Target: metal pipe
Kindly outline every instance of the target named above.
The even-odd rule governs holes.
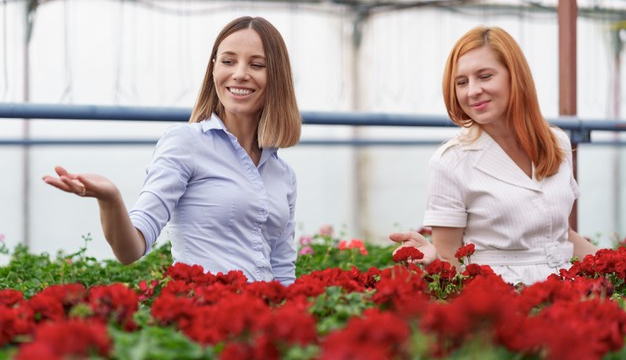
[[[42,120],[94,120],[131,121],[188,121],[192,110],[186,108],[145,107],[117,106],[91,105],[24,104],[20,103],[0,103],[0,118],[28,118]],[[378,113],[341,112],[301,112],[304,125],[325,125],[415,127],[457,127],[447,116],[432,115],[421,115]],[[564,130],[585,132],[596,131],[626,131],[626,120],[586,119],[580,119],[574,116],[563,116],[553,119],[547,119],[551,124],[559,127]]]
[[[577,112],[577,75],[576,71],[577,67],[576,41],[577,37],[577,0],[559,0],[558,5],[559,62],[559,116],[575,116]],[[575,202],[569,219],[570,227],[576,232],[578,227],[577,206],[577,202]],[[573,169],[574,177],[577,178],[577,143],[573,141],[572,145]]]

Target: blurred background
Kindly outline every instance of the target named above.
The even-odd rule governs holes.
[[[0,0],[0,103],[87,105],[154,106],[191,109],[197,95],[215,36],[227,22],[242,15],[263,16],[280,30],[289,49],[300,110],[305,111],[377,113],[419,116],[445,116],[440,79],[448,52],[461,35],[478,24],[500,26],[516,38],[525,53],[534,76],[544,117],[551,119],[559,118],[559,45],[557,11],[558,1],[418,1],[330,0],[308,1],[114,0]],[[94,238],[87,253],[99,259],[114,258],[101,232],[96,201],[68,195],[42,183],[41,176],[52,173],[55,165],[62,165],[74,172],[92,172],[107,176],[119,186],[129,209],[136,201],[155,142],[172,122],[23,119],[0,119],[0,236],[9,247],[26,242],[34,252],[74,251],[83,245],[83,236]],[[427,161],[440,143],[456,134],[456,128],[403,127],[399,128],[304,125],[303,140],[358,140],[377,139],[423,141],[431,145],[357,147],[353,146],[301,145],[278,152],[295,169],[298,179],[297,236],[314,234],[321,225],[330,224],[345,238],[357,238],[386,245],[388,232],[420,228],[424,216]],[[623,46],[626,39],[626,0],[577,0],[577,116],[584,120],[615,121],[626,117],[626,73]],[[592,142],[578,147],[578,180],[583,194],[578,203],[578,232],[598,240],[602,246],[611,246],[613,239],[626,236],[626,147],[599,143],[626,141],[625,134],[593,131]],[[144,139],[148,144],[104,146],[84,145],[20,145],[16,140],[69,139],[79,140]],[[162,243],[168,238],[167,227],[159,238]]]

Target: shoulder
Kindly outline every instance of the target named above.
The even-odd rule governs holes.
[[[571,142],[567,133],[563,130],[557,127],[552,127],[550,128],[552,132],[556,137],[560,148],[566,151],[571,151]]]
[[[169,127],[164,131],[163,135],[159,141],[160,144],[170,144],[183,145],[187,148],[195,147],[202,143],[207,141],[207,138],[213,138],[213,131],[204,131],[203,128],[202,123],[184,123],[182,124],[176,124]]]
[[[279,156],[278,155],[278,151],[276,151],[272,156],[276,162],[276,163],[280,169],[284,172],[286,178],[291,180],[291,181],[295,183],[296,179],[295,171],[293,169],[286,161]]]
[[[202,133],[202,128],[201,123],[185,123],[181,124],[175,124],[167,128],[164,133],[163,137],[189,137],[196,136]]]
[[[176,141],[178,140],[184,142],[190,140],[191,138],[199,136],[202,132],[202,126],[198,123],[187,123],[183,124],[176,124],[171,126],[167,128],[163,134],[162,138],[163,140],[167,139],[171,141]]]
[[[430,161],[431,166],[438,164],[448,166],[454,166],[462,162],[465,157],[465,151],[463,151],[463,144],[457,136],[442,145],[438,148],[431,158]]]

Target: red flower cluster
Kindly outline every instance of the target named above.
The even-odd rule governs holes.
[[[258,282],[248,284],[244,275],[240,272],[214,275],[197,273],[194,267],[182,264],[175,264],[167,272],[180,280],[170,280],[153,303],[151,310],[154,319],[164,325],[175,325],[189,337],[202,344],[213,345],[223,341],[226,345],[221,355],[222,359],[248,358],[263,359],[277,359],[285,345],[305,345],[317,343],[315,320],[307,313],[308,303],[300,301],[284,301],[293,296],[299,298],[298,291],[290,295],[288,289],[277,282]],[[298,279],[303,284],[306,280]],[[325,291],[322,285],[321,292]]]
[[[462,264],[464,264],[464,259],[469,257],[474,253],[475,249],[475,245],[473,244],[469,244],[464,246],[463,246],[458,249],[455,254],[455,258]]]
[[[576,261],[568,271],[562,271],[561,275],[566,278],[572,278],[576,276],[584,276],[595,277],[596,275],[613,275],[622,280],[626,280],[626,247],[620,247],[616,250],[608,249],[599,249],[595,255],[588,255],[581,261]]]
[[[419,250],[415,247],[411,246],[402,246],[397,249],[393,254],[393,261],[397,263],[402,262],[411,262],[411,260],[418,260],[423,258],[424,254]]]
[[[111,342],[108,336],[106,326],[98,322],[89,322],[81,320],[71,319],[51,323],[47,323],[39,326],[35,332],[34,341],[21,347],[16,357],[16,360],[29,360],[33,359],[60,360],[68,358],[87,358],[90,354],[94,353],[101,356],[108,356],[110,351]]]
[[[7,290],[0,290],[0,347],[10,342],[15,336],[30,334],[34,327],[33,312],[31,308],[27,306],[27,302],[23,299],[22,292],[9,289]]]
[[[276,282],[249,282],[240,271],[215,274],[205,273],[201,267],[177,264],[169,268],[164,280],[139,285],[139,295],[120,284],[87,288],[78,284],[50,286],[26,301],[18,291],[0,289],[0,346],[17,342],[25,336],[33,340],[20,346],[16,359],[42,358],[47,359],[79,358],[93,354],[109,357],[111,343],[106,331],[106,323],[113,322],[132,332],[136,326],[132,321],[140,296],[151,297],[156,286],[164,285],[151,307],[151,314],[157,324],[175,327],[199,344],[216,347],[220,359],[282,359],[296,347],[317,349],[314,359],[395,359],[402,360],[422,356],[445,356],[470,343],[482,342],[501,346],[522,356],[561,360],[576,358],[599,360],[610,352],[623,350],[626,333],[626,312],[610,298],[622,295],[626,253],[625,249],[602,250],[543,282],[519,289],[507,284],[488,267],[470,263],[461,275],[449,263],[436,260],[423,269],[412,263],[381,269],[372,268],[367,271],[327,269],[302,276],[287,288]],[[342,294],[357,292],[363,314],[349,318],[345,326],[322,335],[317,332],[317,322],[325,316],[316,310],[318,296],[325,294],[328,287],[340,287]],[[424,354],[412,354],[413,336],[417,330],[425,334],[420,339]],[[474,250],[468,245],[457,252],[460,258],[470,256]],[[416,248],[407,248],[404,260],[414,259]],[[82,315],[81,320],[71,316]]]
[[[407,323],[401,318],[390,312],[382,313],[377,310],[373,309],[365,312],[362,318],[354,318],[350,320],[345,328],[330,334],[322,344],[322,351],[321,360],[339,360],[344,359],[377,360],[400,358],[406,358],[408,340],[410,333]]]
[[[136,328],[136,325],[132,319],[133,315],[138,309],[138,296],[135,291],[129,289],[125,286],[121,284],[113,284],[106,286],[95,286],[89,289],[89,304],[93,312],[94,317],[104,322],[111,321],[123,325],[126,330],[132,330]]]
[[[109,342],[105,324],[109,322],[117,323],[129,330],[136,328],[131,318],[139,305],[136,293],[120,284],[93,287],[88,290],[81,284],[65,284],[47,287],[28,300],[23,299],[22,293],[12,290],[0,290],[0,346],[13,342],[17,336],[34,336],[34,342],[21,346],[18,358],[25,359],[38,354],[43,358],[63,358],[67,355],[82,356],[95,348],[99,354],[108,355]],[[81,332],[81,334],[72,335],[74,339],[67,339],[69,332]],[[94,330],[82,331],[89,327]],[[76,315],[85,319],[75,319]],[[75,341],[71,345],[68,341]]]

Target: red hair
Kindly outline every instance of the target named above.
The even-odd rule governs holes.
[[[516,41],[506,32],[502,29],[497,27],[484,27],[480,26],[469,31],[458,40],[451,51],[445,67],[443,79],[443,95],[448,114],[453,122],[462,127],[471,127],[474,122],[461,108],[456,94],[455,81],[456,68],[460,57],[472,50],[487,46],[494,52],[499,60],[507,69],[510,75],[511,88],[507,114],[507,126],[513,130],[516,139],[535,165],[537,180],[556,174],[564,157],[556,136],[551,130],[548,123],[541,114],[535,87],[531,72],[525,57]]]

